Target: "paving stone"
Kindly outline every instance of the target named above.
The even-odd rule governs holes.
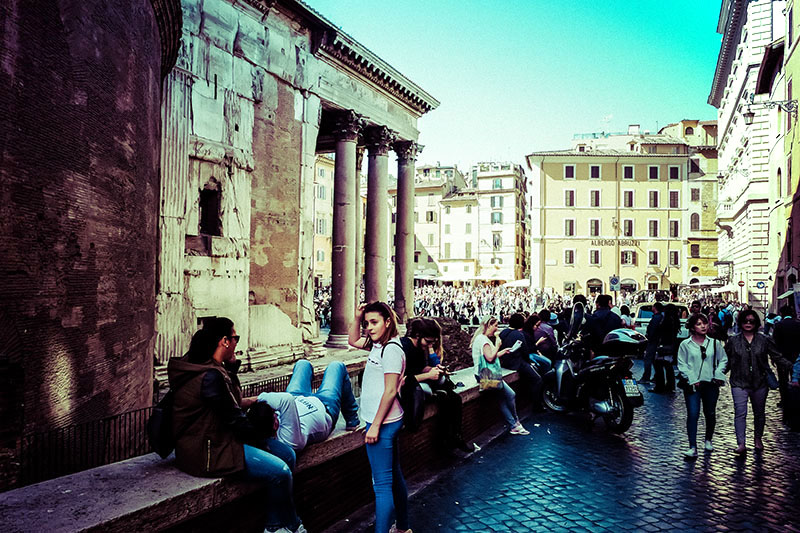
[[[739,461],[728,451],[736,446],[730,390],[726,387],[719,397],[714,453],[701,454],[695,462],[683,462],[682,453],[686,446],[685,424],[686,414],[682,395],[646,395],[644,406],[635,411],[633,427],[622,437],[607,432],[599,420],[590,430],[582,415],[535,414],[524,421],[528,428],[539,422],[539,438],[522,439],[506,436],[485,447],[478,459],[465,461],[418,493],[410,502],[411,524],[415,531],[612,531],[775,531],[800,533],[796,512],[800,494],[800,433],[786,431],[782,423],[777,394],[770,393],[767,400],[767,423],[764,439],[767,450],[758,456],[752,452]],[[752,412],[748,416],[748,444],[752,443]],[[705,425],[701,414],[699,433],[701,439]],[[545,439],[543,428],[551,430]]]

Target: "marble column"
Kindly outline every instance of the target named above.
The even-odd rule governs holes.
[[[395,245],[396,249],[395,276],[395,309],[402,324],[414,315],[414,289],[413,285],[415,242],[414,225],[414,187],[415,165],[417,154],[422,151],[422,146],[413,141],[399,141],[394,144],[394,149],[398,157],[398,176]]]
[[[333,192],[334,196],[332,238],[332,256],[331,330],[325,346],[333,348],[348,348],[348,329],[355,310],[355,272],[353,266],[356,260],[355,207],[357,199],[355,197],[357,175],[356,170],[356,150],[359,133],[363,125],[363,118],[351,110],[337,114],[334,133],[336,144]]]
[[[363,215],[364,211],[361,193],[361,172],[365,148],[361,145],[357,146],[356,154],[355,207],[355,216],[356,220],[355,229],[356,240],[355,243],[355,261],[354,265],[355,279],[354,295],[356,304],[362,303],[361,290],[361,284],[363,277],[364,255],[364,238]],[[359,140],[363,140],[361,135]]]
[[[365,298],[367,302],[379,300],[384,302],[387,297],[387,286],[388,264],[387,260],[389,223],[388,198],[388,152],[397,135],[384,126],[366,129],[366,144],[368,151],[368,177],[365,249]]]

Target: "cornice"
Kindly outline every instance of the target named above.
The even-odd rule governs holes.
[[[723,36],[711,89],[707,102],[718,109],[727,81],[735,52],[741,32],[741,28],[749,0],[723,0],[717,32],[723,34]]]
[[[151,4],[153,8],[159,32],[161,44],[161,76],[163,80],[166,76],[175,65],[181,45],[182,27],[182,10],[180,0],[151,0]]]

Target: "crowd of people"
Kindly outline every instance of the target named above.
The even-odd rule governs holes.
[[[434,319],[416,318],[408,323],[406,336],[400,337],[397,317],[388,302],[374,302],[357,307],[349,331],[349,345],[368,351],[361,386],[360,404],[356,401],[346,368],[338,361],[328,366],[318,391],[311,391],[312,365],[306,360],[296,362],[288,389],[243,399],[239,383],[236,347],[239,340],[233,322],[225,318],[208,319],[193,337],[187,355],[169,361],[168,374],[174,397],[174,427],[177,467],[193,475],[214,477],[238,473],[263,482],[268,488],[266,532],[301,533],[305,530],[292,502],[292,474],[298,454],[309,444],[328,439],[340,414],[348,431],[362,429],[375,497],[375,533],[410,532],[407,490],[399,462],[398,436],[401,428],[414,428],[415,394],[404,391],[419,389],[421,396],[439,404],[438,423],[445,447],[469,452],[477,448],[461,436],[461,398],[449,381],[440,327]],[[761,318],[755,310],[734,304],[705,305],[695,300],[684,314],[672,301],[656,301],[648,327],[642,384],[654,383],[653,393],[683,392],[687,413],[688,460],[698,456],[697,432],[701,409],[705,419],[704,450],[711,453],[716,423],[716,406],[721,388],[729,384],[733,400],[737,455],[747,453],[747,404],[753,411],[753,450],[764,450],[765,402],[770,389],[779,389],[785,414],[795,413],[800,379],[800,323],[789,306],[771,320],[771,335],[761,331]],[[502,368],[515,370],[535,400],[541,397],[541,378],[530,364],[532,353],[552,359],[559,357],[559,344],[570,325],[582,315],[580,332],[593,352],[602,352],[602,341],[611,330],[634,327],[628,300],[616,307],[608,295],[568,298],[537,291],[505,290],[495,287],[472,289],[433,286],[418,288],[417,314],[450,317],[469,323],[478,322],[471,343],[474,372],[481,394],[494,396],[510,435],[528,435],[518,416],[515,391],[502,379]],[[681,319],[685,317],[689,337],[679,342]],[[320,306],[330,305],[330,293],[317,294]],[[574,303],[585,305],[587,313],[573,317]],[[774,376],[770,359],[779,372]]]

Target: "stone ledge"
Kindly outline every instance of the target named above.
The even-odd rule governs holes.
[[[167,529],[184,521],[222,507],[259,490],[261,485],[234,478],[200,478],[183,473],[174,466],[174,455],[165,460],[152,453],[147,455],[73,474],[0,494],[0,530],[7,533],[47,531],[51,533],[85,531],[123,532]],[[353,432],[345,432],[341,416],[336,429],[326,441],[308,447],[298,456],[297,473],[307,471],[363,446],[363,429]],[[479,391],[470,367],[453,373],[452,380],[466,385],[457,389],[465,404],[477,398]],[[436,415],[436,406],[429,403],[424,414],[426,420]],[[504,378],[509,384],[517,380],[516,372],[504,370]]]

